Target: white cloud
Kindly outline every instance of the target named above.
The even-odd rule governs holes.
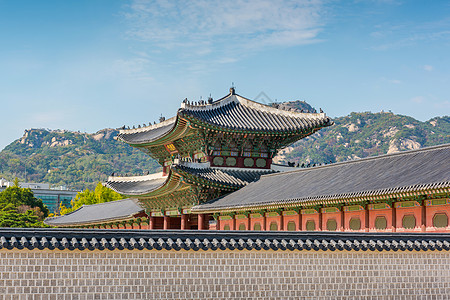
[[[128,6],[124,15],[129,26],[127,37],[150,43],[153,47],[180,52],[184,52],[184,56],[207,56],[212,53],[221,56],[237,56],[250,50],[256,50],[267,47],[291,46],[319,42],[318,35],[322,26],[321,15],[324,9],[321,0],[304,1],[282,0],[275,1],[267,0],[256,1],[242,0],[231,1],[207,0],[197,0],[184,2],[135,0]]]
[[[112,74],[117,76],[122,77],[130,78],[140,80],[151,80],[153,79],[148,72],[149,67],[150,63],[150,60],[143,58],[135,58],[131,59],[121,59],[114,61],[111,70]]]
[[[423,68],[425,71],[432,71],[434,69],[433,66],[429,65],[424,65]]]
[[[420,104],[424,102],[425,102],[426,98],[425,100],[425,97],[421,96],[417,96],[410,99],[410,101],[414,103]]]

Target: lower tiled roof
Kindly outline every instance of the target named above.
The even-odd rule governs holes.
[[[224,250],[285,251],[450,251],[450,233],[365,233],[327,232],[281,232],[253,231],[249,232],[235,231],[206,231],[132,230],[68,229],[6,228],[0,228],[0,249],[77,250],[170,250],[174,251],[187,250],[217,251]]]
[[[179,173],[183,174],[189,174],[198,178],[206,180],[206,181],[218,183],[223,185],[232,187],[236,188],[240,188],[250,183],[258,180],[262,175],[267,174],[274,173],[275,171],[268,169],[255,169],[221,168],[214,168],[208,167],[198,168],[188,167],[181,164],[176,165],[172,165],[172,169]]]
[[[51,218],[47,218],[44,222],[45,224],[53,226],[72,226],[103,223],[111,221],[118,221],[128,219],[145,210],[138,204],[137,200],[131,199],[124,199],[108,202],[89,205],[84,205],[78,209],[68,214]]]

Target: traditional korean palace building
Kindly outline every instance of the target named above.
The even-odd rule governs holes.
[[[381,231],[385,232],[418,231],[450,231],[448,219],[450,212],[450,144],[376,157],[307,168],[297,168],[273,164],[272,159],[280,149],[334,123],[323,113],[306,113],[282,110],[254,102],[236,94],[233,87],[227,96],[215,101],[211,99],[192,104],[185,99],[175,117],[153,125],[130,129],[120,128],[119,139],[155,158],[163,168],[161,173],[135,177],[111,176],[105,185],[129,198],[124,200],[85,206],[67,215],[46,219],[47,224],[59,227],[152,229],[198,229],[276,231]]]

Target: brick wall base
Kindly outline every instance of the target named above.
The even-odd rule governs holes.
[[[281,299],[324,298],[385,298],[405,299],[436,295],[438,300],[450,297],[450,251],[416,252],[290,251],[184,251],[116,250],[112,251],[10,250],[2,249],[0,253],[0,299],[212,299]]]

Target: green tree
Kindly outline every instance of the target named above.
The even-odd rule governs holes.
[[[7,188],[4,191],[0,192],[0,227],[45,227],[42,221],[48,216],[49,212],[48,208],[42,203],[42,200],[36,198],[30,189],[20,188],[16,179],[15,181],[15,185]]]
[[[83,205],[88,205],[107,202],[123,199],[123,196],[108,188],[104,186],[99,182],[93,191],[87,189],[77,194],[73,201],[71,201],[71,207],[68,208],[64,206],[60,206],[60,214],[63,215],[68,213],[74,211],[79,208]]]

